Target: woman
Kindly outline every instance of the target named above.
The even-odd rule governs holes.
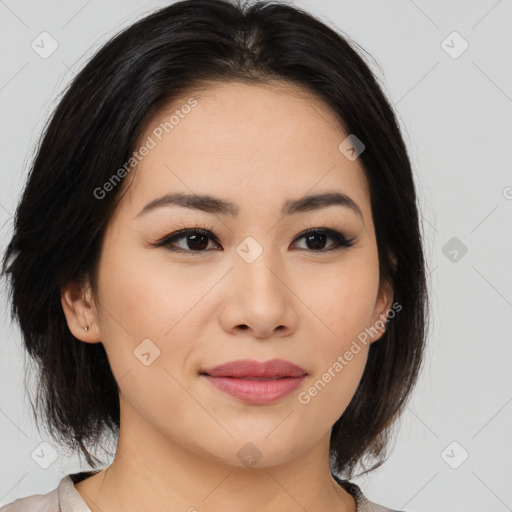
[[[14,234],[4,256],[3,273],[9,278],[13,315],[20,324],[27,351],[41,365],[37,409],[55,440],[83,454],[93,470],[65,476],[51,493],[18,499],[1,511],[38,509],[71,511],[172,510],[204,511],[391,510],[369,501],[352,479],[358,466],[367,473],[384,462],[390,430],[404,409],[420,370],[426,335],[427,286],[414,183],[409,158],[393,111],[365,62],[344,37],[307,13],[286,4],[264,2],[242,5],[222,0],[185,0],[160,10],[127,28],[104,46],[77,75],[57,107],[43,137],[17,211]],[[109,432],[117,439],[115,458],[108,467],[90,453]]]

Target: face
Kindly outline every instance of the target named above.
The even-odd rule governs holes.
[[[378,258],[368,184],[359,159],[350,160],[337,148],[347,136],[327,107],[305,91],[289,85],[257,86],[231,82],[196,91],[169,106],[150,122],[137,147],[152,146],[129,176],[131,181],[107,228],[98,268],[98,295],[83,302],[62,300],[70,328],[83,342],[103,342],[121,394],[121,407],[137,420],[121,428],[142,426],[170,443],[210,459],[241,467],[240,450],[250,442],[259,452],[259,467],[288,462],[329,436],[331,428],[349,404],[361,379],[370,343],[380,338],[382,331],[361,344],[361,332],[380,324],[381,315],[390,308],[392,295],[379,281]],[[201,373],[208,369],[241,358],[263,362],[280,358],[301,367],[307,373],[296,389],[277,399],[259,403],[223,392]],[[232,205],[226,209],[211,201],[197,209],[163,201],[147,206],[168,193],[207,195]],[[354,205],[311,201],[290,207],[290,203],[318,194],[347,195]],[[177,108],[179,112],[171,128],[161,128]],[[87,333],[80,325],[92,325]]]

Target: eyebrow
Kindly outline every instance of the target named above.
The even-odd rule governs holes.
[[[161,207],[178,206],[201,211],[212,214],[234,217],[238,216],[239,206],[232,202],[211,196],[202,194],[171,193],[173,194],[166,194],[147,203],[139,212],[135,218],[139,218],[149,212]],[[363,220],[363,215],[361,210],[357,203],[346,194],[338,192],[331,192],[314,195],[308,195],[298,199],[285,201],[281,211],[282,215],[291,215],[299,213],[307,212],[331,206],[342,206],[351,210],[355,213]]]

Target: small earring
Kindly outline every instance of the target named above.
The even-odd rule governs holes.
[[[84,332],[85,331],[88,331],[89,327],[87,326],[83,327]]]

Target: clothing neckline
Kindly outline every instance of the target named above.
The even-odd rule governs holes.
[[[369,503],[367,499],[358,485],[348,480],[343,480],[333,473],[331,473],[334,480],[346,491],[353,497],[356,504],[356,512],[368,512],[369,508]]]
[[[62,479],[59,485],[59,500],[60,504],[65,506],[59,509],[63,512],[91,512],[85,501],[75,487],[76,484],[100,472],[104,469],[93,470],[80,472],[67,475]],[[368,512],[368,502],[358,485],[348,480],[343,480],[333,473],[331,473],[332,478],[347,492],[353,497],[356,504],[356,512]],[[74,503],[75,507],[69,507],[70,501]]]

